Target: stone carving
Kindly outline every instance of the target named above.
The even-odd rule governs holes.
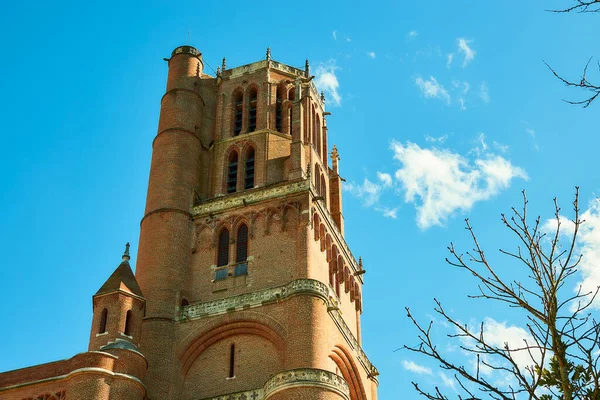
[[[239,310],[261,306],[266,303],[275,302],[286,298],[292,295],[300,293],[317,296],[327,301],[330,293],[329,287],[325,284],[319,281],[310,279],[300,279],[291,282],[286,285],[259,291],[240,295],[218,300],[192,304],[184,307],[182,311],[181,319],[188,319],[192,320],[196,319],[225,313],[230,310],[239,309]]]
[[[264,387],[265,400],[271,394],[285,388],[303,386],[324,386],[342,395],[349,400],[350,390],[347,382],[340,376],[328,371],[317,369],[302,368],[287,371],[277,374],[268,380]]]
[[[230,208],[243,206],[247,204],[274,198],[278,198],[287,195],[307,191],[309,187],[309,182],[304,180],[296,182],[289,183],[257,191],[253,193],[242,192],[209,200],[203,203],[198,205],[193,208],[193,215],[197,216],[209,213],[218,213]]]
[[[66,396],[65,391],[61,391],[53,394],[50,393],[38,396],[34,398],[32,397],[25,398],[22,400],[66,400]]]
[[[264,400],[264,391],[261,387],[261,389],[255,389],[247,391],[230,394],[214,397],[202,399],[203,400]]]

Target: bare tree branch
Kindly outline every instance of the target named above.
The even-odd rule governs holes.
[[[577,239],[581,223],[579,204],[579,188],[576,187],[572,221],[573,227],[566,236],[561,230],[563,217],[558,202],[554,199],[554,216],[557,224],[551,235],[544,231],[540,216],[530,222],[528,218],[528,199],[523,191],[523,209],[513,208],[511,216],[501,215],[501,222],[514,234],[519,244],[513,251],[500,249],[500,253],[524,267],[526,281],[503,277],[487,258],[469,221],[464,221],[474,247],[470,252],[459,253],[452,243],[448,248],[450,255],[446,260],[450,265],[467,272],[478,280],[477,293],[468,298],[496,301],[519,310],[527,315],[521,344],[504,342],[501,346],[489,338],[489,330],[482,321],[475,329],[461,322],[446,311],[439,300],[435,299],[435,313],[450,330],[445,334],[449,341],[456,341],[463,354],[473,358],[470,363],[444,352],[434,338],[434,321],[422,326],[406,307],[407,316],[418,332],[416,345],[404,345],[404,349],[423,355],[436,361],[441,369],[452,372],[454,380],[463,393],[458,395],[459,399],[476,399],[482,397],[501,400],[515,399],[546,400],[600,400],[600,373],[598,366],[600,359],[600,326],[593,316],[591,307],[600,289],[585,294],[580,288],[574,295],[564,296],[564,292],[577,287],[575,275],[582,256],[577,254]],[[449,399],[438,386],[429,392],[413,381],[416,392],[429,399],[444,400]]]

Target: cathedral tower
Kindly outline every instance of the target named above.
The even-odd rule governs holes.
[[[162,98],[159,128],[154,142],[146,211],[142,220],[136,277],[147,302],[142,327],[141,351],[150,363],[144,379],[149,399],[287,399],[376,400],[377,372],[361,348],[360,315],[362,311],[363,264],[356,261],[345,242],[337,148],[333,147],[330,166],[324,95],[316,91],[308,62],[302,70],[272,60],[269,49],[263,61],[229,69],[224,61],[215,78],[203,73],[202,54],[191,46],[175,48],[170,59],[166,94]]]

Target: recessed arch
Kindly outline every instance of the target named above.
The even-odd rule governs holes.
[[[227,160],[226,177],[226,193],[233,193],[237,191],[238,164],[239,160],[239,155],[237,149],[232,147],[226,159]]]
[[[267,340],[273,344],[282,355],[286,346],[283,337],[272,328],[260,322],[248,320],[241,320],[218,326],[201,335],[196,339],[186,348],[181,357],[182,374],[185,376],[196,359],[208,348],[213,344],[236,335],[257,335]]]
[[[248,122],[247,126],[248,126],[247,132],[253,132],[256,130],[257,124],[258,96],[258,88],[256,85],[252,85],[248,90]]]
[[[350,400],[367,400],[367,396],[360,375],[359,371],[350,351],[343,346],[337,344],[333,349],[329,357],[334,361],[350,388]]]
[[[229,261],[229,253],[230,233],[228,227],[222,227],[218,235],[218,239],[217,262],[217,266],[219,267],[228,265]]]

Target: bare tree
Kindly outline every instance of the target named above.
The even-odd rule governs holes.
[[[499,343],[490,339],[490,333],[483,322],[475,326],[462,323],[435,299],[436,316],[450,329],[441,343],[438,339],[438,325],[432,321],[422,325],[407,307],[407,313],[418,333],[418,344],[403,346],[408,350],[435,360],[442,369],[452,374],[458,393],[458,399],[474,399],[486,398],[507,400],[522,399],[553,400],[600,400],[600,373],[598,364],[600,357],[600,326],[592,311],[592,305],[600,287],[592,292],[572,291],[576,286],[576,274],[581,258],[577,253],[577,238],[580,226],[585,222],[580,219],[579,194],[577,187],[573,207],[572,229],[563,229],[558,202],[554,199],[556,228],[548,233],[539,216],[531,222],[528,213],[528,199],[523,191],[523,209],[512,208],[510,216],[502,215],[501,220],[518,242],[515,250],[509,251],[500,249],[500,253],[522,267],[526,277],[522,280],[501,275],[487,258],[470,223],[466,219],[466,227],[474,246],[473,250],[464,254],[456,250],[452,243],[448,248],[450,255],[446,260],[449,264],[474,276],[477,283],[477,293],[469,298],[498,302],[521,313],[525,336],[521,343]],[[413,382],[415,390],[428,399],[439,400],[449,399],[438,386],[430,392]],[[450,343],[456,343],[463,352],[449,352],[442,350]]]
[[[586,109],[600,94],[600,84],[594,84],[588,80],[588,68],[593,58],[590,58],[584,68],[581,78],[578,80],[572,80],[564,78],[564,76],[558,74],[548,63],[544,62],[554,75],[557,78],[568,87],[573,87],[582,89],[583,91],[592,93],[586,99],[575,101],[565,100],[568,104],[581,105]],[[568,13],[572,12],[579,13],[600,13],[600,0],[572,0],[572,5],[562,9],[548,10],[548,11],[556,13]],[[596,64],[600,73],[600,62]]]

